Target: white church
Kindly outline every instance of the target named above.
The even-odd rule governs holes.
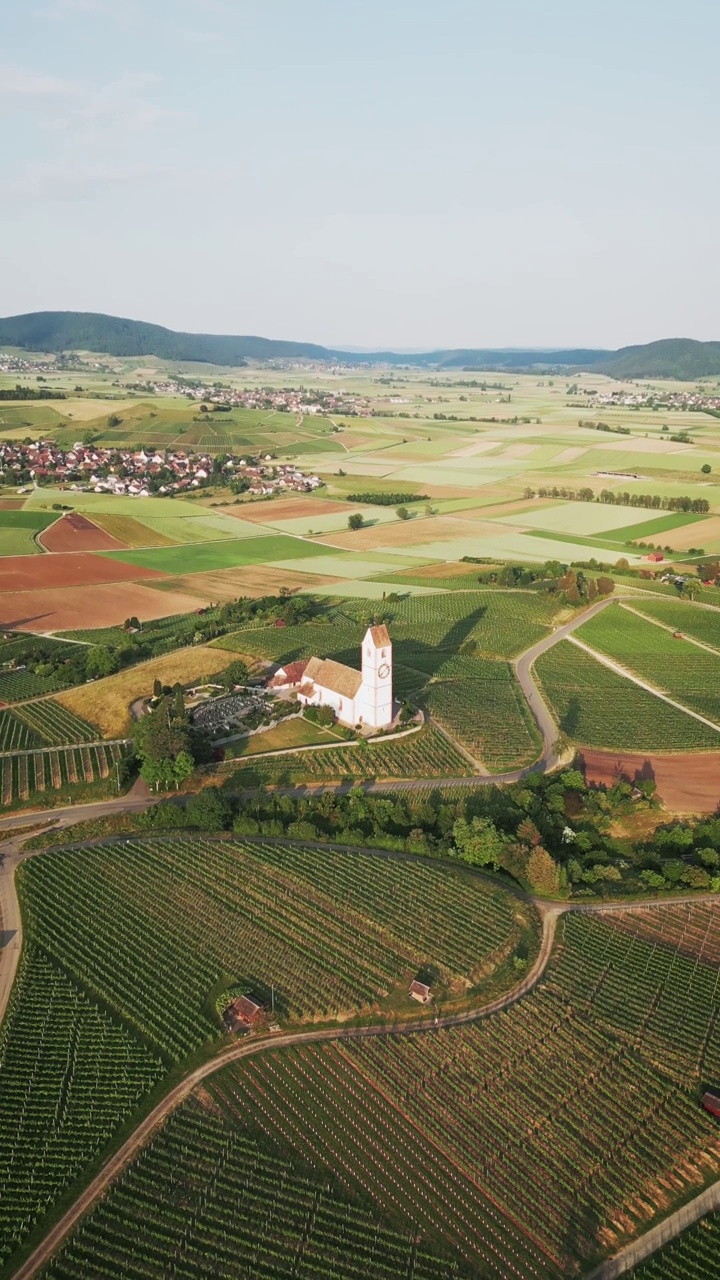
[[[390,726],[393,719],[392,643],[385,625],[369,627],[361,644],[361,672],[330,659],[311,658],[303,668],[298,695],[299,701],[308,706],[331,706],[339,720],[350,726],[361,725],[378,729]]]

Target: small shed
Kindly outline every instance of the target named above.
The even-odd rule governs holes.
[[[705,1092],[702,1099],[702,1104],[705,1110],[716,1118],[720,1119],[720,1093],[716,1090],[711,1089]]]
[[[650,562],[659,563],[664,561],[664,554],[661,552],[652,552],[644,558]]]
[[[428,1004],[431,999],[431,991],[428,985],[414,979],[410,986],[409,993],[409,997],[424,1005]]]
[[[224,1016],[229,1029],[234,1030],[244,1029],[253,1026],[262,1012],[262,1007],[249,997],[241,996],[234,1000],[227,1006]]]

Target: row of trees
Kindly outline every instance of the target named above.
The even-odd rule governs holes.
[[[618,505],[657,510],[676,511],[703,514],[709,512],[710,506],[708,499],[683,495],[675,497],[662,496],[658,494],[643,494],[613,491],[605,488],[596,494],[592,488],[586,486],[576,490],[565,486],[541,486],[536,490],[530,487],[525,488],[523,497],[530,499],[535,497],[546,498],[550,497],[585,502],[597,501],[609,505]]]

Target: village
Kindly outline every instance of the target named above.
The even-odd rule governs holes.
[[[197,489],[212,481],[227,484],[235,491],[268,498],[277,493],[312,492],[323,484],[318,475],[306,474],[293,463],[276,463],[269,453],[248,458],[225,455],[219,457],[188,451],[159,451],[108,449],[76,442],[70,450],[61,449],[53,440],[45,439],[30,443],[11,441],[0,443],[0,481],[7,485],[36,486],[53,483],[62,489],[142,497],[171,495]]]

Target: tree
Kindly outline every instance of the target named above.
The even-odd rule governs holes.
[[[612,578],[604,575],[597,578],[597,593],[602,596],[608,595],[613,593],[615,589],[615,584]]]
[[[239,658],[231,662],[221,675],[221,682],[225,688],[231,689],[238,685],[246,684],[248,679],[248,668],[245,662]]]
[[[406,521],[410,519],[410,512],[407,507],[403,505],[397,508],[396,513],[399,520]]]
[[[222,830],[230,827],[233,815],[233,808],[231,802],[215,787],[208,787],[191,797],[186,810],[189,823],[203,830]]]
[[[701,472],[706,475],[709,475],[712,470],[711,464],[706,463],[701,466]]]
[[[453,824],[453,834],[457,851],[462,859],[472,865],[485,866],[490,865],[497,870],[504,845],[503,838],[489,818],[474,817],[470,823],[461,818]]]
[[[155,678],[153,685],[153,698],[161,698],[163,690],[162,682],[159,678]]]
[[[558,891],[560,886],[559,868],[551,856],[542,846],[534,847],[528,859],[526,872],[528,881],[531,887],[536,893],[555,895]]]
[[[356,531],[364,527],[364,518],[362,514],[358,512],[350,515],[348,519],[348,528],[353,531]]]
[[[92,648],[88,656],[86,666],[86,675],[89,680],[110,675],[118,671],[119,667],[119,661],[116,654],[108,648],[103,646],[97,646]]]
[[[189,752],[180,751],[172,764],[172,775],[177,791],[178,787],[189,779],[194,771],[195,763]]]

